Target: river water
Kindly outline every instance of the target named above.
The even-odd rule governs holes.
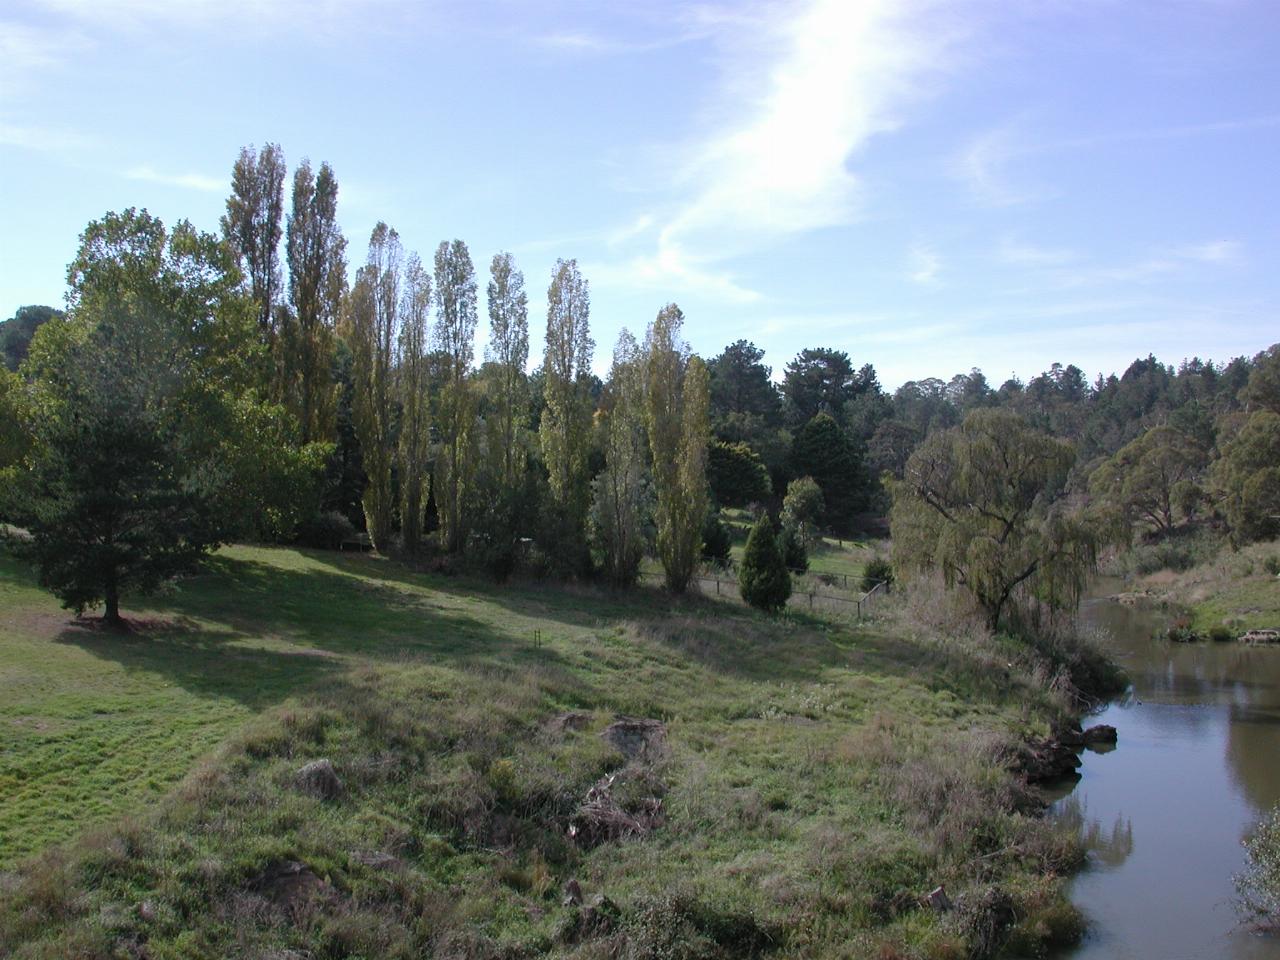
[[[1084,723],[1107,723],[1118,729],[1118,747],[1106,753],[1084,752],[1080,782],[1054,805],[1053,814],[1079,824],[1090,850],[1088,866],[1073,880],[1072,898],[1089,920],[1089,931],[1081,945],[1065,955],[1072,960],[1272,960],[1280,959],[1280,938],[1259,936],[1240,924],[1232,877],[1244,867],[1242,841],[1262,813],[1280,801],[1280,648],[1250,648],[1234,643],[1177,644],[1151,638],[1163,619],[1157,613],[1098,599],[1085,602],[1082,617],[1110,633],[1113,655],[1125,667],[1134,686],[1129,694]]]

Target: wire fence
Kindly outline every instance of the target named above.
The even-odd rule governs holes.
[[[844,596],[819,590],[803,580],[797,582],[796,571],[792,571],[793,587],[788,606],[793,609],[832,610],[854,615],[858,619],[868,616],[888,595],[891,586],[887,582],[877,581],[870,591],[853,593]],[[743,604],[736,576],[730,568],[723,575],[697,574],[690,580],[690,586],[703,596]],[[641,579],[662,584],[666,581],[662,572],[642,572]],[[844,577],[844,584],[848,584],[848,575],[839,575]]]

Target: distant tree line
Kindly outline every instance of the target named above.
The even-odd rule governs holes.
[[[240,151],[218,238],[179,223],[171,232],[144,211],[109,215],[87,227],[70,273],[68,312],[23,306],[0,333],[0,476],[6,488],[0,512],[29,531],[47,583],[75,608],[106,600],[110,611],[123,588],[154,585],[213,544],[238,536],[331,545],[364,530],[378,551],[465,558],[503,579],[520,565],[558,576],[598,576],[619,587],[635,582],[646,553],[660,559],[670,588],[682,591],[702,558],[728,559],[728,536],[717,511],[735,506],[770,516],[776,542],[759,530],[753,552],[802,569],[821,532],[850,535],[880,527],[891,511],[953,579],[973,581],[972,562],[946,552],[915,501],[966,529],[947,497],[973,505],[974,490],[938,488],[942,466],[957,472],[997,433],[1038,451],[1036,518],[1012,496],[1019,541],[1034,535],[1063,549],[1083,549],[1080,533],[1048,526],[1047,502],[1086,501],[1132,534],[1165,537],[1190,524],[1217,523],[1239,543],[1280,533],[1280,347],[1220,365],[1193,358],[1174,368],[1149,357],[1092,383],[1072,364],[993,387],[980,370],[883,389],[874,368],[830,347],[803,348],[775,378],[759,347],[740,339],[706,362],[690,353],[677,305],[664,306],[639,339],[623,330],[606,380],[593,374],[590,285],[573,260],[558,260],[547,283],[544,357],[529,373],[529,293],[515,258],[502,251],[490,258],[483,305],[472,255],[462,240],[443,240],[428,261],[404,249],[396,229],[379,222],[354,270],[337,220],[338,182],[329,164],[302,162],[289,177],[279,145]],[[488,348],[477,366],[474,345],[482,305],[489,323]],[[1056,590],[1055,564],[1046,561],[1023,577]],[[998,622],[1002,586],[986,587]],[[142,544],[167,542],[152,558]]]

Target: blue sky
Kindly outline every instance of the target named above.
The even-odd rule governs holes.
[[[131,205],[215,231],[239,147],[279,141],[289,163],[330,161],[340,182],[339,212],[353,264],[363,260],[371,227],[383,218],[425,259],[442,238],[464,238],[482,275],[493,252],[512,250],[530,288],[534,357],[540,356],[545,290],[556,257],[576,258],[591,284],[597,369],[603,370],[620,327],[639,332],[666,301],[680,303],[694,350],[710,356],[739,336],[757,341],[777,370],[803,346],[835,346],[876,367],[885,386],[982,367],[992,380],[1034,375],[1056,361],[1108,373],[1151,351],[1167,361],[1251,354],[1280,339],[1280,6],[1272,0],[992,0],[813,0],[734,3],[282,0],[8,0],[0,10],[0,318],[24,303],[62,303],[65,267],[88,220]]]

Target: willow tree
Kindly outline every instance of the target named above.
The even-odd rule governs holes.
[[[411,554],[416,553],[422,536],[422,524],[429,474],[430,417],[429,413],[429,313],[431,302],[431,278],[415,253],[409,257],[404,276],[404,290],[400,310],[400,330],[397,361],[397,396],[401,410],[398,447],[401,502],[401,539],[404,549]]]
[[[294,174],[291,211],[286,227],[286,257],[289,269],[289,308],[281,313],[279,348],[283,397],[299,421],[303,442],[331,439],[335,430],[336,392],[332,379],[333,333],[346,287],[345,241],[336,219],[338,186],[331,167],[323,162],[315,175],[306,159]]]
[[[403,255],[397,232],[380,221],[371,234],[366,265],[358,271],[350,302],[347,337],[352,354],[353,420],[368,481],[362,499],[368,533],[376,549],[385,551],[390,543],[393,527],[393,503],[391,473],[394,450],[394,391],[393,376]]]
[[[273,339],[274,310],[280,294],[281,280],[279,245],[282,236],[283,192],[286,170],[283,152],[279,145],[266,143],[256,155],[252,145],[243,148],[233,167],[231,196],[226,200],[226,213],[221,219],[222,235],[238,256],[256,306],[260,332],[265,342]]]
[[[436,468],[436,495],[443,544],[448,551],[458,553],[465,543],[466,531],[465,505],[474,472],[474,459],[472,455],[474,406],[468,376],[474,353],[474,338],[477,321],[477,289],[472,261],[466,244],[457,239],[439,244],[434,258],[437,311],[435,339],[442,358],[443,376],[438,420],[442,449]]]
[[[661,310],[647,332],[645,347],[645,416],[651,451],[656,498],[657,548],[669,589],[677,593],[685,591],[700,557],[703,525],[708,506],[706,475],[708,431],[709,382],[706,367],[700,358],[690,355],[688,346],[681,338],[683,315],[676,304],[669,304]]]
[[[589,517],[590,541],[600,567],[609,583],[618,587],[632,586],[638,576],[646,545],[646,536],[652,497],[645,464],[644,407],[642,355],[635,338],[624,328],[614,350],[611,374],[606,390],[603,414],[605,418],[604,437],[605,468],[592,482],[593,494]]]
[[[1011,602],[1019,590],[1055,609],[1078,603],[1085,577],[1095,562],[1097,538],[1089,523],[1065,503],[1064,485],[1076,455],[1071,445],[1035,430],[1013,411],[976,409],[968,414],[961,425],[931,434],[908,459],[902,480],[894,484],[891,520],[895,568],[922,570],[940,569],[948,588],[959,587],[970,593],[986,614],[988,627],[998,631]]]

